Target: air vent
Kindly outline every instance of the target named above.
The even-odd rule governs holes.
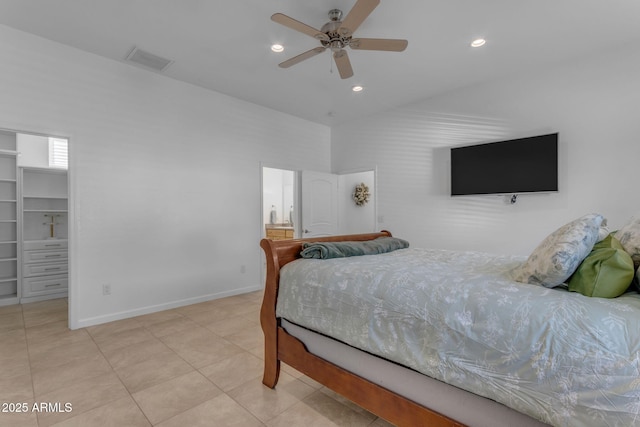
[[[169,66],[173,63],[173,61],[153,54],[149,52],[140,49],[135,46],[126,58],[126,61],[136,64],[155,71],[162,72]]]

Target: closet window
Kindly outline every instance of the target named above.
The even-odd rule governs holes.
[[[49,166],[55,168],[68,169],[68,141],[65,139],[57,138],[53,138],[49,137]]]

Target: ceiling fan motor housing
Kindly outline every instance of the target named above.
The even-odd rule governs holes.
[[[342,11],[338,9],[333,9],[328,12],[330,20],[331,21],[323,25],[320,31],[328,36],[330,40],[320,40],[321,44],[326,48],[330,48],[334,52],[338,51],[349,45],[352,37],[340,35],[338,31],[342,23],[341,19],[342,15]]]

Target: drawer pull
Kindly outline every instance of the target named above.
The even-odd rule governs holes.
[[[50,258],[59,257],[62,255],[60,254],[56,254],[54,255],[46,255],[45,258]]]
[[[46,287],[51,287],[58,286],[62,285],[59,283],[55,283],[57,284],[48,284],[44,286]]]
[[[43,246],[48,247],[58,247],[62,245],[58,244],[46,244]]]
[[[60,270],[60,267],[57,267],[53,268],[45,268],[44,271],[47,271]]]

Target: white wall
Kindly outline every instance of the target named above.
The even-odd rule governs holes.
[[[340,126],[332,128],[332,169],[336,171],[360,168],[368,164],[377,164],[378,215],[385,218],[377,227],[389,229],[395,236],[407,238],[413,246],[476,250],[527,255],[550,232],[569,220],[591,212],[600,212],[606,216],[612,229],[619,227],[633,214],[640,211],[638,199],[638,160],[640,156],[640,121],[637,114],[640,101],[640,49],[631,45],[626,49],[561,64],[457,91]],[[489,196],[449,197],[449,147],[457,145],[540,134],[559,131],[559,192],[555,194],[521,195],[515,205],[506,204],[503,197]]]
[[[311,170],[330,171],[330,132],[329,128],[71,48],[0,25],[0,128],[69,137],[71,210],[70,319],[74,328],[260,288],[261,254],[259,247],[260,162],[293,164]],[[101,287],[111,283],[112,296],[103,296]]]
[[[20,154],[17,159],[18,166],[27,166],[34,167],[49,168],[49,141],[48,137],[36,135],[20,134],[20,133],[16,135],[16,140],[17,150]]]
[[[359,172],[342,174],[338,176],[339,197],[338,201],[339,215],[339,234],[346,234],[367,233],[376,231],[375,190],[375,175],[374,171]],[[356,185],[363,183],[369,187],[370,197],[368,203],[360,206],[356,205],[353,199],[353,195]]]
[[[16,151],[17,144],[16,137],[15,133],[11,132],[7,132],[0,130],[0,150]]]

